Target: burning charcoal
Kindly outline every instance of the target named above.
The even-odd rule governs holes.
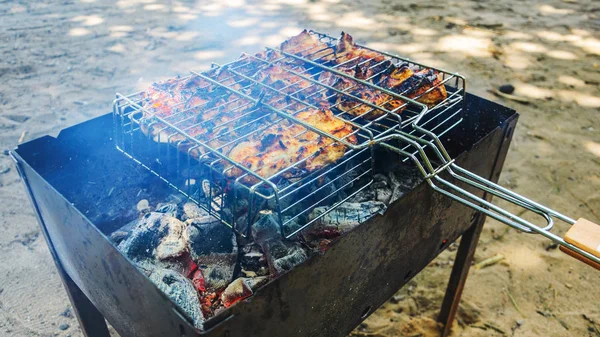
[[[258,277],[254,278],[239,278],[235,280],[225,289],[221,295],[221,299],[223,304],[227,308],[238,302],[243,299],[248,297],[252,295],[254,291],[261,285],[267,281],[268,277]]]
[[[187,225],[174,217],[166,216],[160,219],[161,227],[166,225],[168,234],[164,237],[156,248],[156,257],[160,260],[164,260],[177,257],[183,255],[188,249],[188,239],[185,233]]]
[[[189,239],[190,249],[190,255],[192,259],[198,266],[201,271],[204,278],[204,282],[207,290],[212,291],[225,288],[232,280],[237,261],[238,249],[236,239],[233,231],[219,222],[213,217],[206,218],[192,219],[187,221],[189,225],[186,234]]]
[[[378,213],[383,214],[387,207],[383,202],[377,201],[366,201],[368,202],[356,203],[346,202],[336,207],[328,213],[323,214],[329,210],[329,206],[315,208],[310,215],[310,220],[315,219],[322,215],[322,217],[316,221],[315,225],[308,227],[304,234],[311,236],[324,237],[328,238],[337,236],[349,231],[361,223]]]
[[[206,290],[205,284],[204,277],[201,270],[196,270],[192,275],[191,280],[192,278],[192,282],[196,289],[200,292],[205,292]]]
[[[303,262],[307,258],[307,254],[300,244],[294,242],[284,241],[281,236],[278,223],[272,213],[264,213],[258,222],[253,225],[252,230],[252,234],[255,240],[262,248],[265,253],[271,272],[276,275],[282,274],[284,272]]]
[[[197,328],[201,328],[205,319],[201,311],[201,305],[196,290],[193,283],[182,275],[174,271],[158,267],[149,267],[149,265],[140,265],[140,269],[147,274],[150,280],[173,301],[193,320],[194,324]]]

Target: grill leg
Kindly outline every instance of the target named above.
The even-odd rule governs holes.
[[[457,311],[462,293],[476,248],[485,220],[485,216],[477,213],[477,217],[470,228],[462,235],[459,247],[456,256],[455,261],[440,312],[438,321],[444,325],[442,337],[448,336]]]
[[[59,275],[64,285],[81,328],[85,337],[111,337],[105,320],[102,315],[70,277],[64,269],[58,256],[47,230],[46,225],[37,204],[28,181],[23,173],[21,166],[18,161],[14,158],[17,169],[27,190],[30,201],[34,208],[37,219],[44,237],[57,269]]]
[[[110,337],[106,322],[103,316],[74,282],[63,270],[58,270],[62,277],[63,283],[66,289],[81,328],[85,337]]]
[[[442,305],[438,320],[444,326],[442,334],[442,337],[448,336],[457,311],[462,293],[466,280],[482,230],[486,217],[481,213],[476,213],[476,218],[473,219],[471,227],[463,234],[461,240],[456,256],[455,261]],[[513,118],[504,126],[504,136],[498,151],[488,179],[494,182],[498,181],[513,134],[517,119]],[[491,201],[491,196],[487,193],[483,194],[484,199]]]
[[[104,317],[73,281],[63,270],[58,272],[65,275],[62,278],[66,290],[76,315],[77,315],[77,319],[85,337],[110,337],[110,333],[106,324]]]

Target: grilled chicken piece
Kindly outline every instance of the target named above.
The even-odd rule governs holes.
[[[180,124],[194,115],[190,109],[196,106],[205,104],[211,100],[207,97],[197,93],[201,90],[211,91],[211,87],[209,83],[201,78],[193,75],[192,77],[171,79],[153,84],[142,93],[142,97],[143,115],[140,120],[140,127],[143,133],[152,137],[155,142],[175,142],[183,140],[183,136],[178,134],[161,121],[157,120],[157,117],[161,118],[172,124]]]
[[[331,138],[322,136],[315,132],[306,129],[298,124],[280,123],[269,127],[254,137],[235,146],[228,154],[230,158],[248,168],[263,178],[268,178],[300,161],[305,160],[302,164],[285,172],[281,177],[290,178],[300,175],[305,172],[313,171],[335,162],[343,156],[347,146],[337,143]],[[308,109],[299,113],[295,117],[322,130],[339,138],[344,138],[350,143],[356,143],[356,136],[352,134],[353,128],[334,116],[332,112],[328,110]],[[244,173],[240,168],[233,167],[225,174],[231,178],[238,177]],[[258,179],[249,175],[241,179],[248,184],[258,183]]]
[[[152,113],[143,117],[140,124],[142,132],[152,137],[154,141],[171,143],[186,151],[193,147],[192,155],[197,156],[207,151],[202,147],[195,147],[196,143],[190,141],[187,136],[203,141],[208,141],[210,146],[219,147],[233,137],[240,137],[233,133],[226,137],[221,135],[232,131],[235,127],[235,123],[228,123],[243,115],[254,107],[252,102],[207,81],[199,77],[194,77],[178,82],[171,80],[154,84],[142,94],[146,99],[143,104]],[[226,69],[222,69],[214,74],[215,80],[241,90],[243,83]],[[155,116],[163,118],[182,132],[178,131],[155,118]]]
[[[382,72],[380,78],[376,78],[372,81],[386,88],[390,88],[394,91],[411,98],[417,98],[417,100],[431,107],[443,100],[448,96],[444,85],[440,85],[441,80],[440,76],[435,70],[429,69],[425,69],[414,72],[405,64],[395,68],[390,74],[385,73],[387,57],[377,52],[356,46],[351,36],[343,32],[342,35],[336,47],[336,62],[346,67],[355,66],[355,77],[360,79],[369,78],[370,74],[377,74]],[[369,68],[374,68],[371,73],[364,70]],[[372,93],[365,96],[376,97]],[[428,89],[432,89],[429,93],[424,94]],[[389,64],[387,64],[387,69],[390,69]],[[366,109],[358,110],[364,112]],[[373,116],[372,113],[366,116]],[[399,104],[393,104],[395,107]]]
[[[325,101],[326,90],[322,87],[297,75],[291,73],[282,67],[274,65],[270,65],[257,72],[255,76],[256,80],[267,85],[276,90],[268,90],[264,91],[271,97],[266,102],[278,108],[282,108],[282,102],[284,106],[293,105],[285,110],[289,111],[297,111],[300,107],[295,106],[294,102],[302,101],[306,105],[310,104],[324,108],[328,106],[328,102]],[[291,95],[298,100],[292,99],[287,96],[280,93]],[[290,110],[295,107],[297,110]]]
[[[394,88],[400,85],[414,74],[414,73],[407,64],[403,64],[398,67],[391,72],[389,76],[387,76],[383,82],[386,88]]]
[[[293,94],[301,90],[304,91],[314,85],[311,82],[291,73],[282,67],[271,65],[257,72],[255,77],[257,81],[264,83],[275,89],[287,94]]]
[[[280,49],[285,52],[308,58],[309,59],[318,62],[325,62],[333,59],[334,54],[334,50],[326,44],[322,42],[316,37],[308,32],[307,30],[303,30],[300,34],[285,41],[280,45]]]
[[[371,64],[382,62],[389,58],[377,52],[367,49],[361,48],[355,45],[352,36],[346,33],[342,32],[341,37],[336,47],[335,57],[335,62],[339,64],[344,64],[345,67],[353,67],[359,64],[363,64],[367,63]]]
[[[387,82],[388,87],[393,91],[408,97],[412,98],[431,107],[446,99],[447,93],[444,85],[439,83],[443,82],[440,75],[437,71],[430,69],[424,69],[413,73],[408,67],[406,70],[399,70],[396,75],[392,74]]]
[[[389,111],[399,112],[394,110],[404,104],[403,101],[374,88],[357,82],[351,79],[328,72],[323,72],[319,77],[319,82],[324,83],[345,93],[338,93],[334,95],[335,103],[331,106],[337,108],[342,111],[354,116],[358,116],[369,119],[374,119],[385,114]],[[376,109],[358,100],[360,99],[367,102],[383,109]]]

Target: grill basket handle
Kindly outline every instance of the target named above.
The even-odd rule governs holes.
[[[435,190],[465,205],[481,212],[512,227],[528,233],[533,233],[541,235],[558,244],[562,251],[600,270],[600,226],[582,218],[576,221],[571,218],[516,193],[477,175],[455,164],[437,135],[418,124],[423,115],[413,121],[413,129],[431,138],[428,141],[410,134],[402,133],[395,137],[401,140],[418,150],[413,153],[385,144],[383,146],[409,158],[414,162],[424,176],[429,185]],[[546,225],[541,227],[530,222],[518,215],[510,212],[464,189],[440,176],[440,172],[446,172],[454,179],[509,202],[544,218]],[[549,231],[554,227],[554,219],[559,219],[573,226],[563,238]],[[435,168],[425,152],[426,147],[431,148],[442,165]]]
[[[410,135],[400,134],[395,137],[407,143],[418,150],[413,153],[386,143],[380,144],[384,147],[409,158],[417,166],[427,182],[434,190],[484,214],[517,229],[528,233],[539,234],[558,244],[562,251],[600,270],[600,226],[584,219],[576,221],[558,212],[507,189],[459,166],[450,158],[437,137],[429,132],[425,131],[427,134],[431,135],[435,143],[422,140]],[[449,174],[453,179],[507,201],[543,218],[546,226],[541,227],[488,201],[483,198],[464,189],[442,177],[441,172]],[[554,227],[554,219],[558,219],[573,225],[567,235],[563,238],[549,231]],[[424,150],[427,146],[431,148],[443,164],[435,169]]]
[[[560,246],[561,251],[595,268],[600,270],[600,226],[588,220],[581,218],[576,221],[558,212],[548,208],[464,169],[452,162],[444,171],[448,172],[455,179],[505,200],[543,217],[546,221],[547,225],[543,227],[538,226],[487,201],[467,191],[435,174],[429,182],[434,189],[466,205],[482,212],[495,219],[522,231],[529,233],[539,234],[551,240]],[[564,238],[550,232],[554,224],[553,218],[561,220],[572,225]],[[433,181],[440,183],[444,188],[437,186]]]

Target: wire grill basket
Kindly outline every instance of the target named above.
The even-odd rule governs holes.
[[[194,100],[182,101],[166,96],[164,106],[149,105],[148,92],[140,92],[129,95],[118,94],[113,106],[117,148],[243,235],[247,235],[252,224],[264,213],[275,213],[283,236],[290,238],[328,212],[311,212],[318,206],[328,206],[329,211],[369,186],[372,181],[375,145],[397,138],[402,133],[414,133],[413,124],[417,120],[443,135],[461,122],[461,112],[464,108],[465,81],[462,76],[424,65],[390,54],[379,52],[381,60],[356,57],[340,61],[336,49],[337,39],[324,34],[308,32],[321,43],[316,47],[289,52],[281,48],[268,48],[265,52],[255,55],[244,54],[238,59],[225,65],[214,64],[210,70],[200,72],[192,71],[190,75],[160,85],[195,90]],[[253,144],[268,136],[284,137],[285,132],[302,141],[319,143],[297,161],[286,162],[272,169],[265,164],[249,164],[248,158],[231,155],[240,143]],[[417,70],[432,69],[438,73],[441,81],[424,92],[411,94],[411,87],[393,91],[379,80],[383,72],[404,66]],[[420,98],[439,87],[445,87],[449,94],[442,100],[431,106],[418,102]],[[346,73],[350,66],[361,66],[368,72],[360,79]],[[374,101],[362,96],[361,90],[384,96],[384,100]],[[330,112],[315,122],[306,117],[324,109]],[[347,82],[345,87],[337,87],[331,79]],[[336,124],[336,128],[327,129],[326,123]],[[264,151],[252,158],[270,154]],[[328,162],[329,154],[337,158]],[[356,46],[365,50],[373,50],[363,46]],[[285,151],[287,143],[279,147]]]

